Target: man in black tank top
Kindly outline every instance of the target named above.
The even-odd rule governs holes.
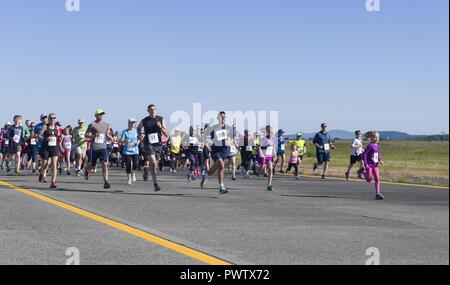
[[[162,139],[163,135],[168,137],[168,131],[165,125],[163,117],[157,115],[157,110],[155,105],[151,104],[148,107],[149,116],[143,119],[140,123],[138,127],[138,131],[140,134],[141,141],[145,142],[144,143],[144,154],[146,158],[146,166],[144,170],[144,180],[147,181],[150,171],[154,185],[155,190],[156,192],[161,190],[157,182],[157,170],[158,162],[160,159],[162,151]]]

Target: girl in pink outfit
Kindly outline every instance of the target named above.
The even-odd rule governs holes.
[[[365,177],[366,181],[370,183],[374,178],[376,194],[375,198],[377,200],[383,200],[384,196],[380,194],[380,171],[379,166],[384,163],[382,158],[380,154],[380,147],[379,142],[380,138],[378,132],[372,132],[371,137],[371,143],[368,145],[363,154],[363,161],[365,172]]]

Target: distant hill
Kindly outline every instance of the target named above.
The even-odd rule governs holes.
[[[429,135],[411,135],[407,133],[403,132],[393,131],[380,131],[380,136],[382,140],[410,140],[433,141],[449,141],[449,134]],[[350,140],[354,138],[354,132],[347,131],[343,130],[330,130],[329,132],[332,139]],[[316,133],[304,133],[303,136],[306,139],[313,139]],[[288,135],[287,138],[291,139],[295,138],[295,135]]]

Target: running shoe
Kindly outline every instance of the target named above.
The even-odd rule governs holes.
[[[154,184],[154,191],[157,192],[162,190],[162,189],[158,184]]]
[[[348,172],[346,172],[345,175],[346,180],[349,181],[350,180],[350,176]]]
[[[321,179],[325,180],[327,178],[325,177],[327,176],[323,175],[322,174]]]
[[[219,190],[219,194],[224,194],[228,193],[228,190],[226,190],[225,186],[221,186]]]
[[[380,194],[376,194],[375,199],[376,200],[384,200],[384,196]]]
[[[52,182],[50,186],[51,189],[56,189],[57,187],[56,183],[54,182]]]
[[[109,183],[107,182],[105,182],[104,185],[104,189],[110,189],[111,187]]]
[[[267,186],[267,191],[274,191],[273,187],[271,186]]]
[[[317,169],[318,168],[316,163],[314,163],[313,167],[313,171],[314,173]]]

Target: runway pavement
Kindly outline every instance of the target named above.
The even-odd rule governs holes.
[[[227,178],[226,185],[230,191],[227,195],[219,195],[216,177],[211,177],[206,189],[201,191],[198,180],[189,184],[183,175],[172,176],[166,173],[160,178],[161,192],[155,193],[150,182],[139,181],[131,187],[126,184],[126,174],[117,168],[111,175],[112,191],[104,191],[99,174],[87,181],[79,177],[59,176],[58,190],[49,190],[49,185],[37,183],[37,178],[28,173],[20,177],[0,173],[0,264],[66,264],[66,249],[74,247],[80,251],[80,264],[333,264],[350,264],[363,265],[368,258],[366,250],[372,247],[379,249],[381,264],[449,264],[449,190],[444,188],[383,184],[381,189],[387,200],[374,201],[373,185],[332,179],[305,178],[301,183],[288,176],[276,176],[274,183],[275,192],[265,192],[265,178],[240,179],[234,182]]]

